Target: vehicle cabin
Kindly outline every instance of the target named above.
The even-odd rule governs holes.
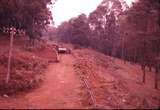
[[[62,47],[58,47],[58,53],[60,53],[65,54],[63,53],[70,54],[71,53],[70,49],[69,49]]]

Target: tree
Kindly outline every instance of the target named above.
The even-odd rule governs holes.
[[[93,35],[95,35],[95,38],[92,39],[98,39],[99,42],[103,42],[103,46],[99,47],[99,51],[100,50],[105,53],[113,56],[116,52],[117,44],[120,44],[114,42],[119,42],[120,38],[119,37],[118,31],[119,33],[118,21],[119,15],[121,14],[123,10],[122,8],[122,4],[119,0],[104,0],[97,8],[96,10],[92,12],[89,16],[89,23],[92,30]],[[124,2],[122,3],[124,4],[126,3]],[[93,44],[95,44],[94,42]],[[94,47],[96,47],[95,45]]]
[[[47,5],[51,4],[52,3],[51,0],[15,0],[1,0],[0,3],[0,27],[10,27],[12,26],[16,28],[17,29],[24,29],[29,37],[31,39],[37,37],[35,36],[40,36],[41,34],[42,29],[44,29],[46,25],[50,23],[49,21],[52,19],[51,13],[48,8]]]
[[[14,28],[15,30],[13,31],[20,29],[24,29],[29,37],[31,43],[31,40],[36,38],[37,36],[41,36],[41,30],[44,29],[47,24],[49,24],[49,21],[52,19],[51,14],[51,13],[47,7],[47,5],[52,3],[51,0],[33,0],[35,1],[29,0],[1,0],[0,3],[0,28],[2,33],[3,31],[3,29],[6,28],[11,29],[12,26],[12,29],[10,33],[10,46],[8,62],[8,70],[6,79],[6,83],[8,84],[10,77],[11,58],[12,54],[13,42],[13,38],[15,34],[15,32],[12,32]]]
[[[89,41],[88,37],[90,32],[90,30],[87,18],[85,14],[82,14],[78,16],[78,17],[70,19],[68,22],[64,22],[58,27],[57,32],[58,37],[62,38],[60,39],[66,42],[70,42],[74,44],[77,44],[83,46],[87,46],[89,45]]]
[[[151,66],[155,67],[156,66],[155,59],[160,51],[159,48],[160,46],[156,44],[160,41],[159,34],[160,36],[160,26],[158,25],[159,19],[160,17],[159,16],[160,2],[159,4],[158,0],[149,0],[151,1],[143,0],[139,0],[139,2],[134,4],[133,7],[123,14],[123,18],[125,18],[119,23],[122,23],[120,27],[123,27],[122,30],[124,33],[128,33],[130,36],[127,38],[126,39],[127,43],[126,41],[127,48],[125,49],[127,53],[126,53],[129,58],[130,61],[138,62],[141,64],[143,73],[143,82],[145,82],[145,67],[148,66],[150,67],[150,71],[151,70]]]

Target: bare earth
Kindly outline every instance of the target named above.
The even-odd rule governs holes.
[[[38,89],[32,91],[24,96],[23,95],[23,94],[18,96],[6,98],[0,98],[0,108],[44,108],[80,108],[82,107],[81,103],[81,99],[80,95],[77,95],[81,92],[80,88],[81,86],[79,78],[76,75],[73,68],[74,63],[74,59],[69,55],[62,55],[64,56],[60,56],[61,62],[50,65],[48,69],[45,74],[46,76],[46,78],[42,86]]]
[[[121,60],[107,56],[98,52],[94,51],[90,49],[79,49],[77,50],[72,50],[73,54],[60,55],[60,62],[51,64],[46,71],[45,75],[45,79],[40,88],[32,90],[28,93],[22,93],[19,95],[8,97],[0,97],[0,108],[26,108],[33,109],[38,108],[42,109],[53,108],[86,108],[90,107],[107,108],[132,108],[139,109],[146,108],[155,109],[160,107],[160,90],[155,90],[153,84],[154,86],[154,72],[150,72],[147,70],[146,82],[144,85],[142,82],[142,73],[139,65],[127,63],[125,65]],[[88,90],[85,88],[84,83],[80,77],[81,77],[87,81],[89,86]],[[93,97],[91,99],[91,95],[88,94],[92,92]],[[93,104],[93,99],[95,101]]]

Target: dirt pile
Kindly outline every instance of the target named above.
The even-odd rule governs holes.
[[[37,56],[49,61],[50,62],[57,62],[57,56],[55,47],[51,45],[44,41],[38,41],[34,47],[29,47],[29,46],[25,48],[26,50],[31,52],[35,54]]]
[[[113,58],[110,57],[100,53],[87,49],[82,49],[84,50],[78,49],[80,50],[75,50],[74,55],[77,60],[77,64],[75,65],[74,66],[79,76],[88,83],[88,88],[84,87],[87,89],[88,93],[89,94],[85,95],[87,101],[83,103],[87,103],[92,105],[91,106],[103,108],[154,108],[158,108],[158,107],[160,103],[160,92],[142,84],[138,78],[141,77],[140,70],[137,65],[126,64],[126,65],[120,62],[120,60]],[[139,83],[136,82],[139,81]]]

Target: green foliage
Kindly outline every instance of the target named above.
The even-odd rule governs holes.
[[[0,0],[0,27],[9,27],[13,26],[18,29],[24,29],[30,37],[35,37],[35,33],[36,35],[40,35],[41,30],[44,29],[47,24],[49,24],[49,20],[52,20],[51,13],[47,7],[48,4],[51,4],[51,0]]]
[[[57,31],[57,36],[61,38],[61,40],[65,41],[66,42],[70,42],[74,44],[78,44],[82,46],[87,46],[89,45],[89,41],[88,37],[90,32],[90,30],[86,15],[82,14],[80,15],[76,18],[74,18],[70,20],[68,21],[70,22],[66,22],[62,23],[61,27],[60,25]]]
[[[160,40],[160,4],[159,0],[139,0],[139,2],[133,4],[133,6],[129,8],[124,0],[104,0],[97,8],[97,9],[89,14],[88,18],[83,14],[77,17],[63,23],[58,27],[57,32],[57,37],[61,38],[61,40],[82,45],[82,46],[87,45],[104,53],[113,56],[121,58],[131,61],[140,63],[143,62],[148,63],[156,57],[160,51],[160,44],[159,46]]]
[[[89,16],[89,24],[93,27],[92,31],[93,37],[99,37],[95,39],[92,44],[94,45],[98,43],[95,42],[97,42],[101,43],[101,45],[96,47],[98,47],[98,49],[105,53],[110,55],[112,54],[114,49],[117,44],[119,42],[118,27],[118,17],[122,12],[122,5],[120,1],[118,0],[104,0],[97,8],[96,10],[92,12]],[[117,42],[117,43],[113,43],[116,42]]]
[[[133,56],[138,57],[139,60],[147,60],[152,58],[150,57],[156,56],[153,54],[158,54],[160,51],[160,46],[158,45],[158,41],[160,44],[160,36],[159,38],[160,32],[160,25],[158,25],[158,22],[160,18],[159,14],[160,4],[159,2],[158,4],[158,0],[140,0],[140,1],[136,3],[126,12],[122,15],[126,18],[120,22],[123,23],[120,25],[122,32],[127,33],[129,34],[125,37],[126,41],[125,44],[127,47],[125,48],[126,54],[129,57],[133,58]]]

